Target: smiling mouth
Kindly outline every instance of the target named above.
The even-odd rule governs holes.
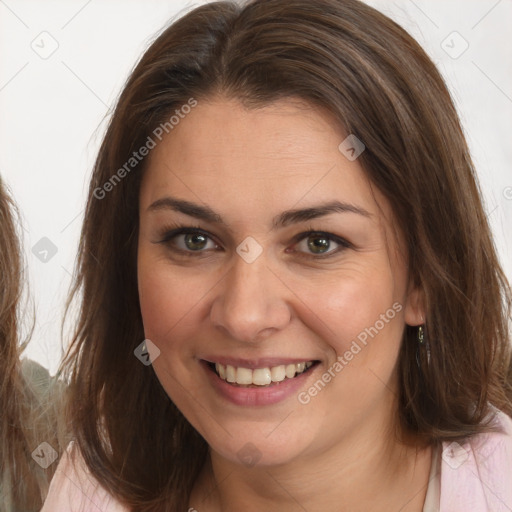
[[[266,387],[277,385],[284,381],[292,379],[310,371],[320,362],[316,360],[298,363],[253,369],[238,367],[205,361],[208,367],[221,379],[232,386],[239,387],[257,388]]]

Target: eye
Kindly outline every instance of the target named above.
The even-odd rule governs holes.
[[[311,231],[297,236],[298,243],[294,244],[294,249],[300,252],[310,254],[305,254],[306,256],[313,255],[318,257],[327,256],[337,253],[341,250],[351,247],[351,244],[347,241],[335,235],[318,231]]]
[[[165,244],[171,249],[178,252],[191,254],[196,253],[206,252],[206,250],[214,250],[218,248],[218,245],[212,240],[210,236],[203,231],[197,228],[189,228],[182,227],[174,229],[165,230],[157,243]]]
[[[175,245],[180,249],[185,250],[196,251],[200,251],[203,249],[208,249],[215,248],[216,244],[210,240],[208,236],[202,233],[184,233],[175,237],[176,243]],[[210,244],[210,247],[207,246]],[[213,247],[211,246],[213,243]]]
[[[176,253],[186,256],[206,256],[211,250],[215,251],[221,248],[208,233],[198,227],[186,226],[178,226],[173,228],[169,227],[162,230],[159,240],[155,243],[166,245],[168,248]],[[310,230],[299,234],[294,237],[292,248],[286,250],[286,252],[297,252],[301,257],[324,258],[332,256],[348,248],[354,247],[346,240],[333,234],[314,230]]]

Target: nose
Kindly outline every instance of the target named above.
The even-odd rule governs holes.
[[[248,263],[236,255],[235,261],[217,287],[218,295],[214,298],[210,312],[210,318],[213,325],[231,338],[248,343],[261,341],[287,326],[291,320],[291,310],[285,296],[290,293],[277,276],[275,272],[268,267],[266,259],[262,254],[255,262]]]

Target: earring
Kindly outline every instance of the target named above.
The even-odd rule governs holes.
[[[418,328],[418,343],[421,345],[425,344],[424,343],[424,333],[423,326],[420,325]]]
[[[418,369],[420,366],[420,349],[421,351],[424,346],[427,354],[427,365],[430,361],[430,346],[428,340],[426,337],[425,330],[422,324],[418,328],[417,339],[418,343],[416,353],[416,358]]]

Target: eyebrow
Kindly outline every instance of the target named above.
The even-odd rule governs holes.
[[[338,201],[332,201],[324,204],[316,205],[301,209],[296,209],[286,210],[273,219],[272,229],[278,229],[289,225],[314,219],[334,213],[354,213],[371,219],[372,214],[363,208],[352,204]],[[172,210],[200,220],[229,227],[219,214],[207,206],[171,197],[165,197],[155,201],[148,207],[148,211]]]

